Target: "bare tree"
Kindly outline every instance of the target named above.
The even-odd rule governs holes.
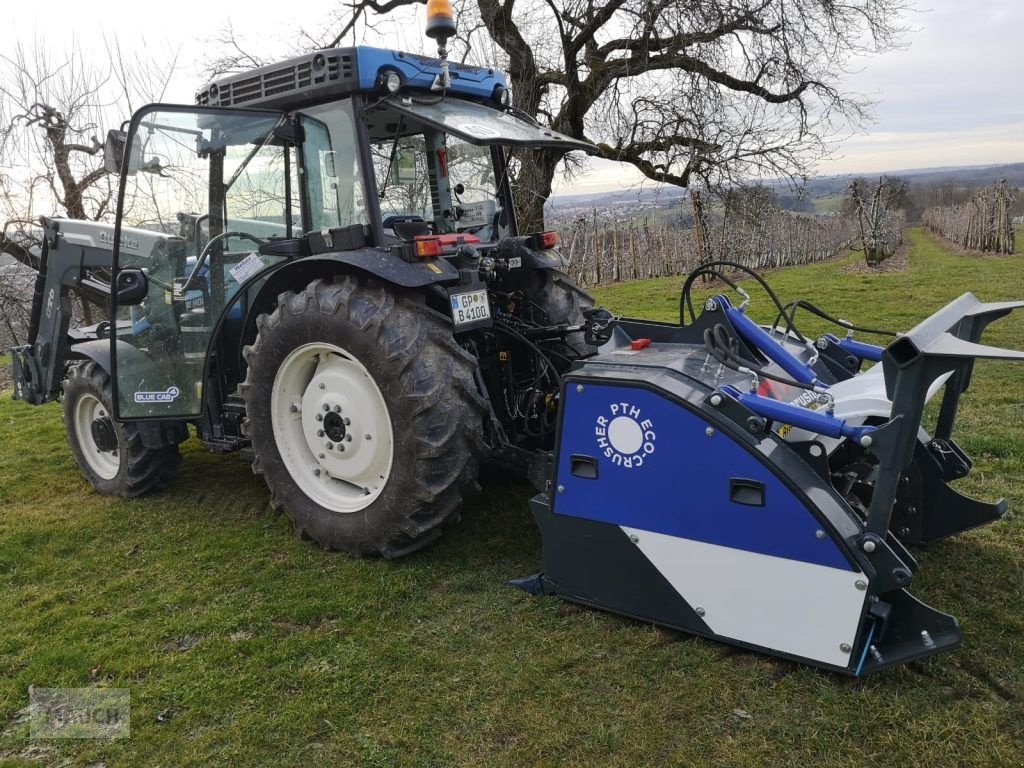
[[[839,3],[804,0],[456,0],[461,33],[451,46],[456,58],[474,63],[498,63],[508,70],[518,109],[563,133],[596,142],[601,157],[630,163],[650,179],[686,187],[697,181],[711,190],[740,179],[761,176],[801,178],[829,151],[829,139],[845,126],[862,124],[871,106],[864,98],[843,91],[841,77],[853,57],[898,48],[903,30],[898,20],[909,4],[903,0],[851,0]],[[551,149],[520,151],[515,159],[517,206],[525,228],[539,227],[563,153]],[[299,50],[350,43],[384,17],[423,0],[357,0],[335,14],[325,34],[302,34]],[[216,69],[224,71],[258,63],[249,53],[239,50],[219,59]]]
[[[9,342],[18,343],[29,295],[23,286],[25,272],[9,262],[33,269],[37,266],[40,243],[39,215],[56,215],[97,221],[111,216],[116,183],[103,168],[100,139],[106,128],[119,126],[140,102],[159,100],[176,62],[129,59],[116,40],[108,42],[103,60],[90,60],[76,43],[67,51],[54,51],[41,40],[29,45],[19,42],[0,55],[0,217],[0,282],[0,330],[5,330]]]
[[[894,254],[902,242],[905,218],[903,208],[908,196],[908,184],[902,178],[884,176],[873,186],[863,179],[856,179],[849,184],[848,210],[856,219],[859,229],[859,240],[868,266],[876,266]]]

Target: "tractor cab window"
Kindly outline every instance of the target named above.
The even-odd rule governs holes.
[[[303,171],[308,203],[309,225],[312,232],[368,223],[363,184],[357,148],[358,144],[351,100],[344,100],[306,109],[299,115],[304,134],[303,149]]]
[[[222,320],[240,322],[244,310],[235,299],[250,280],[284,257],[261,253],[261,246],[273,239],[298,235],[295,150],[286,139],[285,117],[279,113],[154,106],[143,110],[134,117],[127,145],[127,173],[122,176],[121,231],[115,262],[116,270],[140,270],[148,292],[117,307],[115,358],[118,417],[129,419],[195,416],[200,412],[203,371],[214,330]]]
[[[374,109],[367,114],[367,121],[374,173],[385,236],[395,236],[395,225],[402,226],[402,222],[424,222],[432,233],[461,233],[474,234],[485,242],[496,240],[510,231],[510,219],[502,192],[503,182],[501,149],[480,145],[439,130],[411,116],[384,109]]]

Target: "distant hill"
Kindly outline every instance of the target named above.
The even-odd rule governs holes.
[[[939,183],[950,183],[958,187],[970,187],[987,186],[1000,179],[1006,179],[1013,187],[1024,187],[1024,162],[1016,163],[979,166],[956,166],[849,174],[815,177],[807,183],[807,193],[810,198],[826,198],[845,195],[849,182],[855,178],[877,179],[880,175],[892,175],[906,178],[914,184],[927,185]],[[552,210],[585,206],[603,207],[628,205],[647,202],[665,205],[686,197],[686,191],[677,187],[657,185],[650,185],[643,188],[581,194],[558,194],[549,199],[547,207]],[[774,188],[781,194],[791,193],[789,182],[770,182],[764,184]]]
[[[1008,164],[928,168],[841,175],[829,177],[816,177],[808,182],[807,191],[811,197],[826,197],[845,194],[849,182],[855,178],[875,179],[883,175],[899,176],[905,178],[915,185],[925,185],[950,183],[958,187],[972,187],[989,186],[1001,179],[1006,179],[1011,186],[1024,188],[1024,162]]]

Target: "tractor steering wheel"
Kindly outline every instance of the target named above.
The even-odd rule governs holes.
[[[248,233],[239,231],[230,231],[222,233],[211,238],[207,243],[200,254],[194,267],[185,283],[184,290],[189,290],[209,256],[213,245],[223,240],[234,237],[247,239],[259,245],[265,244],[266,240],[258,238]]]

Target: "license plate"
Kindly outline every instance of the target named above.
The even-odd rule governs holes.
[[[481,321],[489,320],[491,316],[486,288],[463,293],[451,295],[452,315],[456,327],[462,326]]]

